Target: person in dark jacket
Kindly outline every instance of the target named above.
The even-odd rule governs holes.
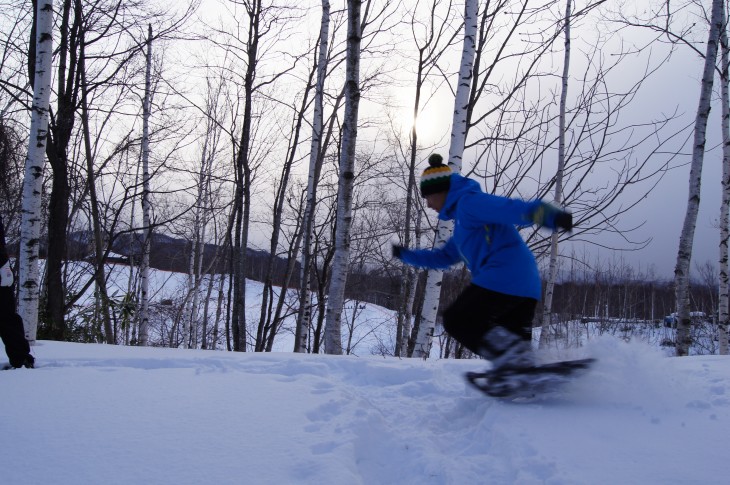
[[[572,214],[539,200],[525,201],[484,193],[477,182],[452,172],[438,153],[429,156],[429,167],[423,172],[420,183],[421,194],[426,200],[428,207],[438,212],[439,220],[454,220],[453,234],[443,247],[429,250],[412,250],[398,246],[393,246],[393,256],[407,264],[424,268],[445,269],[462,261],[471,272],[472,282],[443,314],[444,328],[450,335],[474,353],[491,361],[493,376],[503,371],[511,372],[535,365],[531,343],[531,328],[536,306],[541,296],[541,281],[535,257],[522,238],[516,226],[538,225],[553,229],[572,230]]]
[[[30,347],[25,335],[23,321],[16,311],[16,304],[13,289],[14,278],[10,265],[6,244],[4,226],[0,217],[0,336],[5,346],[6,353],[9,359],[9,364],[4,368],[18,368],[23,367],[30,368],[34,367],[34,358],[30,352]]]

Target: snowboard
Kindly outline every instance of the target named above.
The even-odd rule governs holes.
[[[554,392],[559,389],[561,385],[571,381],[588,370],[596,360],[592,358],[562,361],[539,365],[533,367],[511,371],[503,371],[497,374],[491,371],[483,372],[466,372],[465,377],[472,386],[491,397],[510,399],[523,398],[534,398],[546,393]]]

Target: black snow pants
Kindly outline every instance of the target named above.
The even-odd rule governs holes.
[[[499,326],[519,336],[526,341],[531,341],[531,328],[537,302],[534,298],[514,296],[493,291],[471,284],[457,298],[445,312],[443,317],[445,330],[455,339],[478,356],[484,345],[484,336],[492,329]]]
[[[30,355],[30,347],[26,338],[22,319],[16,312],[15,299],[12,287],[0,287],[0,337],[4,343],[6,352],[12,367],[19,367],[24,366],[28,357],[32,363],[33,358]]]

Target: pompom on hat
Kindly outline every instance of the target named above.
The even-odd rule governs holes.
[[[428,158],[429,167],[425,169],[421,176],[420,185],[420,189],[422,197],[441,192],[447,192],[450,187],[450,178],[453,172],[449,166],[443,164],[443,158],[440,154],[434,153]]]

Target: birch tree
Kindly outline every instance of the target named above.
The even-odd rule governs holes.
[[[327,354],[342,355],[341,329],[345,287],[349,265],[349,234],[352,217],[351,211],[354,177],[358,113],[360,97],[360,81],[359,77],[361,30],[361,0],[347,0],[348,20],[346,55],[345,110],[343,123],[337,203],[337,217],[335,241],[335,250],[326,315],[325,332],[325,350]]]
[[[681,356],[688,356],[691,343],[690,294],[689,290],[690,280],[690,267],[696,223],[700,202],[701,179],[705,148],[707,123],[711,105],[711,99],[720,33],[724,26],[722,21],[724,4],[724,0],[713,0],[700,94],[694,131],[694,137],[689,182],[687,207],[679,243],[674,276],[677,311],[676,355]]]
[[[143,104],[143,120],[142,153],[141,158],[143,183],[141,204],[143,217],[142,240],[142,256],[140,270],[139,344],[146,347],[149,343],[149,285],[150,263],[150,247],[152,232],[150,197],[150,182],[149,159],[150,151],[149,124],[151,101],[152,28],[149,24],[148,29],[146,60],[145,89]]]
[[[564,59],[560,102],[559,125],[558,165],[555,180],[555,190],[554,201],[559,206],[562,201],[563,174],[565,165],[566,111],[566,104],[568,88],[568,82],[570,59],[570,28],[572,4],[571,0],[566,0],[566,7],[564,21],[564,33],[565,37],[564,48]],[[545,346],[548,340],[550,328],[554,287],[557,276],[558,250],[559,233],[554,231],[551,237],[549,266],[543,304],[542,331],[540,337],[540,347]]]
[[[197,346],[196,324],[198,319],[200,294],[200,288],[203,281],[203,275],[208,272],[208,268],[203,268],[208,221],[214,220],[212,187],[213,169],[213,162],[219,151],[219,145],[222,133],[219,122],[221,109],[220,100],[226,97],[223,91],[225,83],[223,77],[214,76],[206,77],[205,101],[203,107],[204,123],[203,140],[197,176],[195,183],[196,189],[195,201],[193,209],[192,245],[188,262],[188,293],[186,315],[183,327],[183,347],[188,348]],[[207,311],[203,315],[203,323],[201,347],[206,349]],[[213,277],[209,282],[207,294],[210,295],[213,285]],[[217,258],[217,251],[209,265],[213,266]],[[208,303],[207,298],[204,303],[207,310]]]
[[[35,57],[35,62],[32,68],[33,99],[28,154],[25,164],[25,175],[23,184],[19,268],[19,292],[18,313],[23,319],[27,338],[32,344],[36,340],[38,321],[39,289],[39,278],[38,257],[41,222],[40,215],[41,195],[48,129],[52,71],[52,56],[53,2],[49,0],[37,0],[36,5],[36,13],[34,27],[35,37],[31,42]]]
[[[197,181],[197,192],[195,202],[193,218],[193,229],[188,267],[188,281],[189,303],[183,328],[183,348],[194,348],[198,345],[195,332],[198,315],[200,292],[203,270],[203,260],[206,236],[207,218],[211,215],[208,210],[209,193],[213,154],[215,153],[219,134],[215,127],[214,114],[206,119],[206,126]],[[204,327],[202,348],[205,348],[205,329]],[[209,99],[207,108],[211,110],[211,100]],[[191,343],[191,330],[194,334]],[[209,291],[212,286],[212,280],[209,286]],[[215,96],[219,93],[213,93],[211,97]]]
[[[231,229],[233,277],[232,302],[232,314],[233,346],[235,351],[246,351],[249,341],[245,310],[248,257],[247,250],[251,220],[253,185],[258,167],[269,154],[268,149],[273,148],[276,135],[272,133],[264,133],[264,117],[257,111],[266,112],[271,108],[258,105],[261,100],[271,95],[263,91],[264,87],[273,85],[276,80],[292,69],[291,65],[272,73],[265,69],[262,61],[277,45],[276,26],[288,19],[285,7],[278,5],[265,5],[262,0],[255,0],[251,2],[232,2],[243,6],[247,20],[244,39],[239,39],[235,33],[221,32],[230,38],[228,46],[233,57],[241,58],[246,65],[242,83],[242,96],[243,110],[240,130],[236,130],[238,139],[234,141],[235,191],[234,195],[233,220]]]
[[[466,0],[464,14],[464,37],[458,81],[456,90],[448,160],[448,164],[454,172],[459,173],[462,167],[462,160],[467,133],[467,114],[469,110],[470,93],[474,60],[476,49],[476,40],[478,20],[478,0]],[[430,353],[440,299],[443,270],[428,270],[424,301],[424,306],[414,347],[413,357],[427,358]],[[449,221],[439,221],[435,242],[435,246],[442,247],[450,237],[453,229],[453,223]]]
[[[429,4],[428,15],[425,21],[418,19],[416,13],[422,9],[420,1],[416,3],[411,14],[410,26],[417,55],[416,73],[414,87],[414,98],[412,108],[413,120],[409,133],[409,143],[406,149],[402,149],[399,142],[398,150],[405,152],[396,155],[403,158],[406,164],[406,197],[402,245],[411,248],[413,234],[416,245],[420,243],[418,236],[421,222],[422,213],[419,209],[416,170],[419,148],[418,118],[426,103],[421,99],[428,99],[429,93],[425,91],[427,84],[435,71],[439,69],[438,64],[445,52],[452,44],[459,32],[455,28],[451,34],[453,9],[450,1],[445,3],[435,0]],[[400,273],[401,289],[397,320],[395,356],[412,355],[415,339],[419,330],[411,327],[417,280],[417,271],[408,265],[401,264]]]
[[[718,302],[719,352],[722,356],[728,354],[728,332],[730,323],[729,284],[728,244],[730,239],[730,128],[730,45],[728,45],[727,22],[724,7],[722,11],[721,48],[722,58],[721,62],[722,70],[721,83],[722,119],[723,153],[722,164],[720,222],[719,267],[719,295]]]
[[[296,155],[300,144],[299,140],[302,133],[302,128],[309,103],[309,96],[312,89],[312,81],[317,70],[316,66],[311,69],[306,81],[299,107],[291,106],[293,114],[292,131],[289,136],[290,142],[286,153],[280,179],[277,185],[273,211],[273,220],[267,269],[264,278],[264,286],[259,323],[256,338],[256,350],[261,351],[271,347],[277,329],[280,325],[279,319],[289,284],[290,272],[288,271],[280,290],[276,314],[272,317],[271,307],[268,303],[274,299],[273,284],[273,276],[281,232],[284,212],[292,168],[295,162]],[[294,253],[298,252],[301,241],[301,231],[295,231],[292,243]],[[294,254],[288,259],[293,273]]]
[[[326,77],[330,16],[330,5],[329,0],[322,0],[322,9],[318,49],[316,82],[314,96],[314,109],[312,117],[312,134],[310,146],[309,168],[307,183],[306,204],[304,209],[302,226],[303,240],[301,255],[299,306],[295,336],[294,352],[305,352],[312,316],[312,303],[310,287],[312,233],[316,202],[317,187],[324,157],[321,155],[322,146],[324,83]]]

